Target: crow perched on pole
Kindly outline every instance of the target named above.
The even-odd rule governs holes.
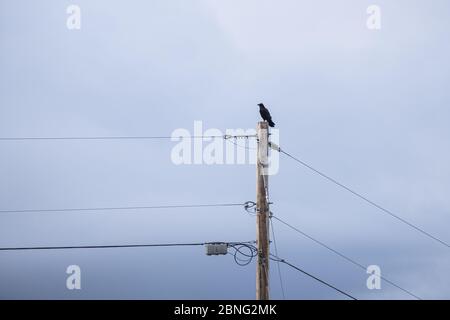
[[[260,108],[260,114],[263,120],[267,121],[270,127],[274,127],[275,125],[275,124],[272,120],[272,118],[269,111],[264,105],[263,103],[259,103],[258,105]]]

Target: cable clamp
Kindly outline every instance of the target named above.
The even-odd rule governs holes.
[[[276,144],[272,142],[269,142],[269,146],[270,148],[279,152],[281,152],[281,148]]]

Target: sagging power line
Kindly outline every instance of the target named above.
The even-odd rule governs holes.
[[[60,250],[83,249],[103,249],[126,248],[134,248],[157,247],[172,247],[195,246],[204,246],[209,244],[213,244],[222,243],[228,245],[226,246],[234,247],[238,245],[248,245],[254,243],[254,241],[236,242],[222,242],[201,242],[179,243],[162,243],[140,244],[129,244],[107,245],[82,245],[60,246],[34,246],[12,247],[0,247],[0,251],[13,251],[36,250]]]
[[[298,271],[319,282],[340,293],[348,297],[353,300],[357,300],[355,297],[349,294],[333,285],[317,277],[295,265],[285,260],[280,258],[275,255],[271,254],[271,260],[279,262],[285,264]]]
[[[1,247],[0,251],[9,251],[52,250],[65,250],[88,249],[98,249],[141,248],[164,247],[178,247],[201,246],[223,244],[235,250],[234,256],[236,263],[242,266],[248,265],[257,255],[258,250],[254,245],[256,241],[232,242],[223,242],[217,241],[215,242],[198,242],[176,243],[157,243],[137,244],[103,245],[84,245],[62,246],[40,246],[18,247]],[[281,259],[275,255],[271,255],[271,259],[284,263],[317,281],[355,300],[355,298],[323,280],[295,266],[283,259]],[[242,251],[242,248],[250,249],[248,253]],[[238,255],[245,257],[240,259]],[[245,264],[241,262],[245,260]]]
[[[42,209],[24,209],[0,210],[0,214],[3,213],[36,213],[43,212],[41,213],[62,212],[71,212],[94,211],[109,211],[132,210],[169,209],[190,208],[198,208],[221,207],[230,207],[241,206],[245,207],[249,201],[244,203],[228,203],[206,204],[190,204],[168,205],[142,206],[132,206],[110,207],[102,207],[68,208]]]
[[[418,232],[448,248],[450,248],[450,244],[433,235],[426,231],[422,228],[416,225],[397,215],[391,211],[371,200],[365,196],[360,193],[355,191],[349,187],[333,178],[320,171],[309,164],[303,161],[280,148],[280,147],[273,145],[272,148],[287,156],[308,169],[343,189],[347,191],[386,214],[394,218]]]
[[[53,137],[0,137],[0,141],[27,141],[64,140],[150,140],[185,139],[205,139],[220,138],[224,139],[241,138],[255,138],[257,135],[230,135],[226,134],[224,135],[204,135],[182,136],[83,136],[75,136]]]
[[[340,252],[321,241],[315,238],[289,223],[278,217],[272,214],[271,218],[276,220],[295,231],[301,235],[318,244],[333,253],[337,255],[366,272],[367,271],[367,267],[344,254]],[[404,288],[392,281],[383,276],[379,277],[388,283],[393,286],[407,294],[415,298],[415,299],[422,300],[419,296]]]

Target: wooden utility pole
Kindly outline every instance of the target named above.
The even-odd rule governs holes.
[[[268,180],[267,170],[268,170],[268,122],[259,122],[257,126],[257,137],[258,141],[256,169],[256,195],[256,222],[257,244],[258,255],[257,258],[256,283],[256,300],[269,300],[269,262],[270,258],[269,243],[269,209],[267,200]]]

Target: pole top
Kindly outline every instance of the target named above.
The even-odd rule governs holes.
[[[268,129],[268,122],[264,121],[260,121],[259,123],[258,121],[258,128],[267,129]]]

